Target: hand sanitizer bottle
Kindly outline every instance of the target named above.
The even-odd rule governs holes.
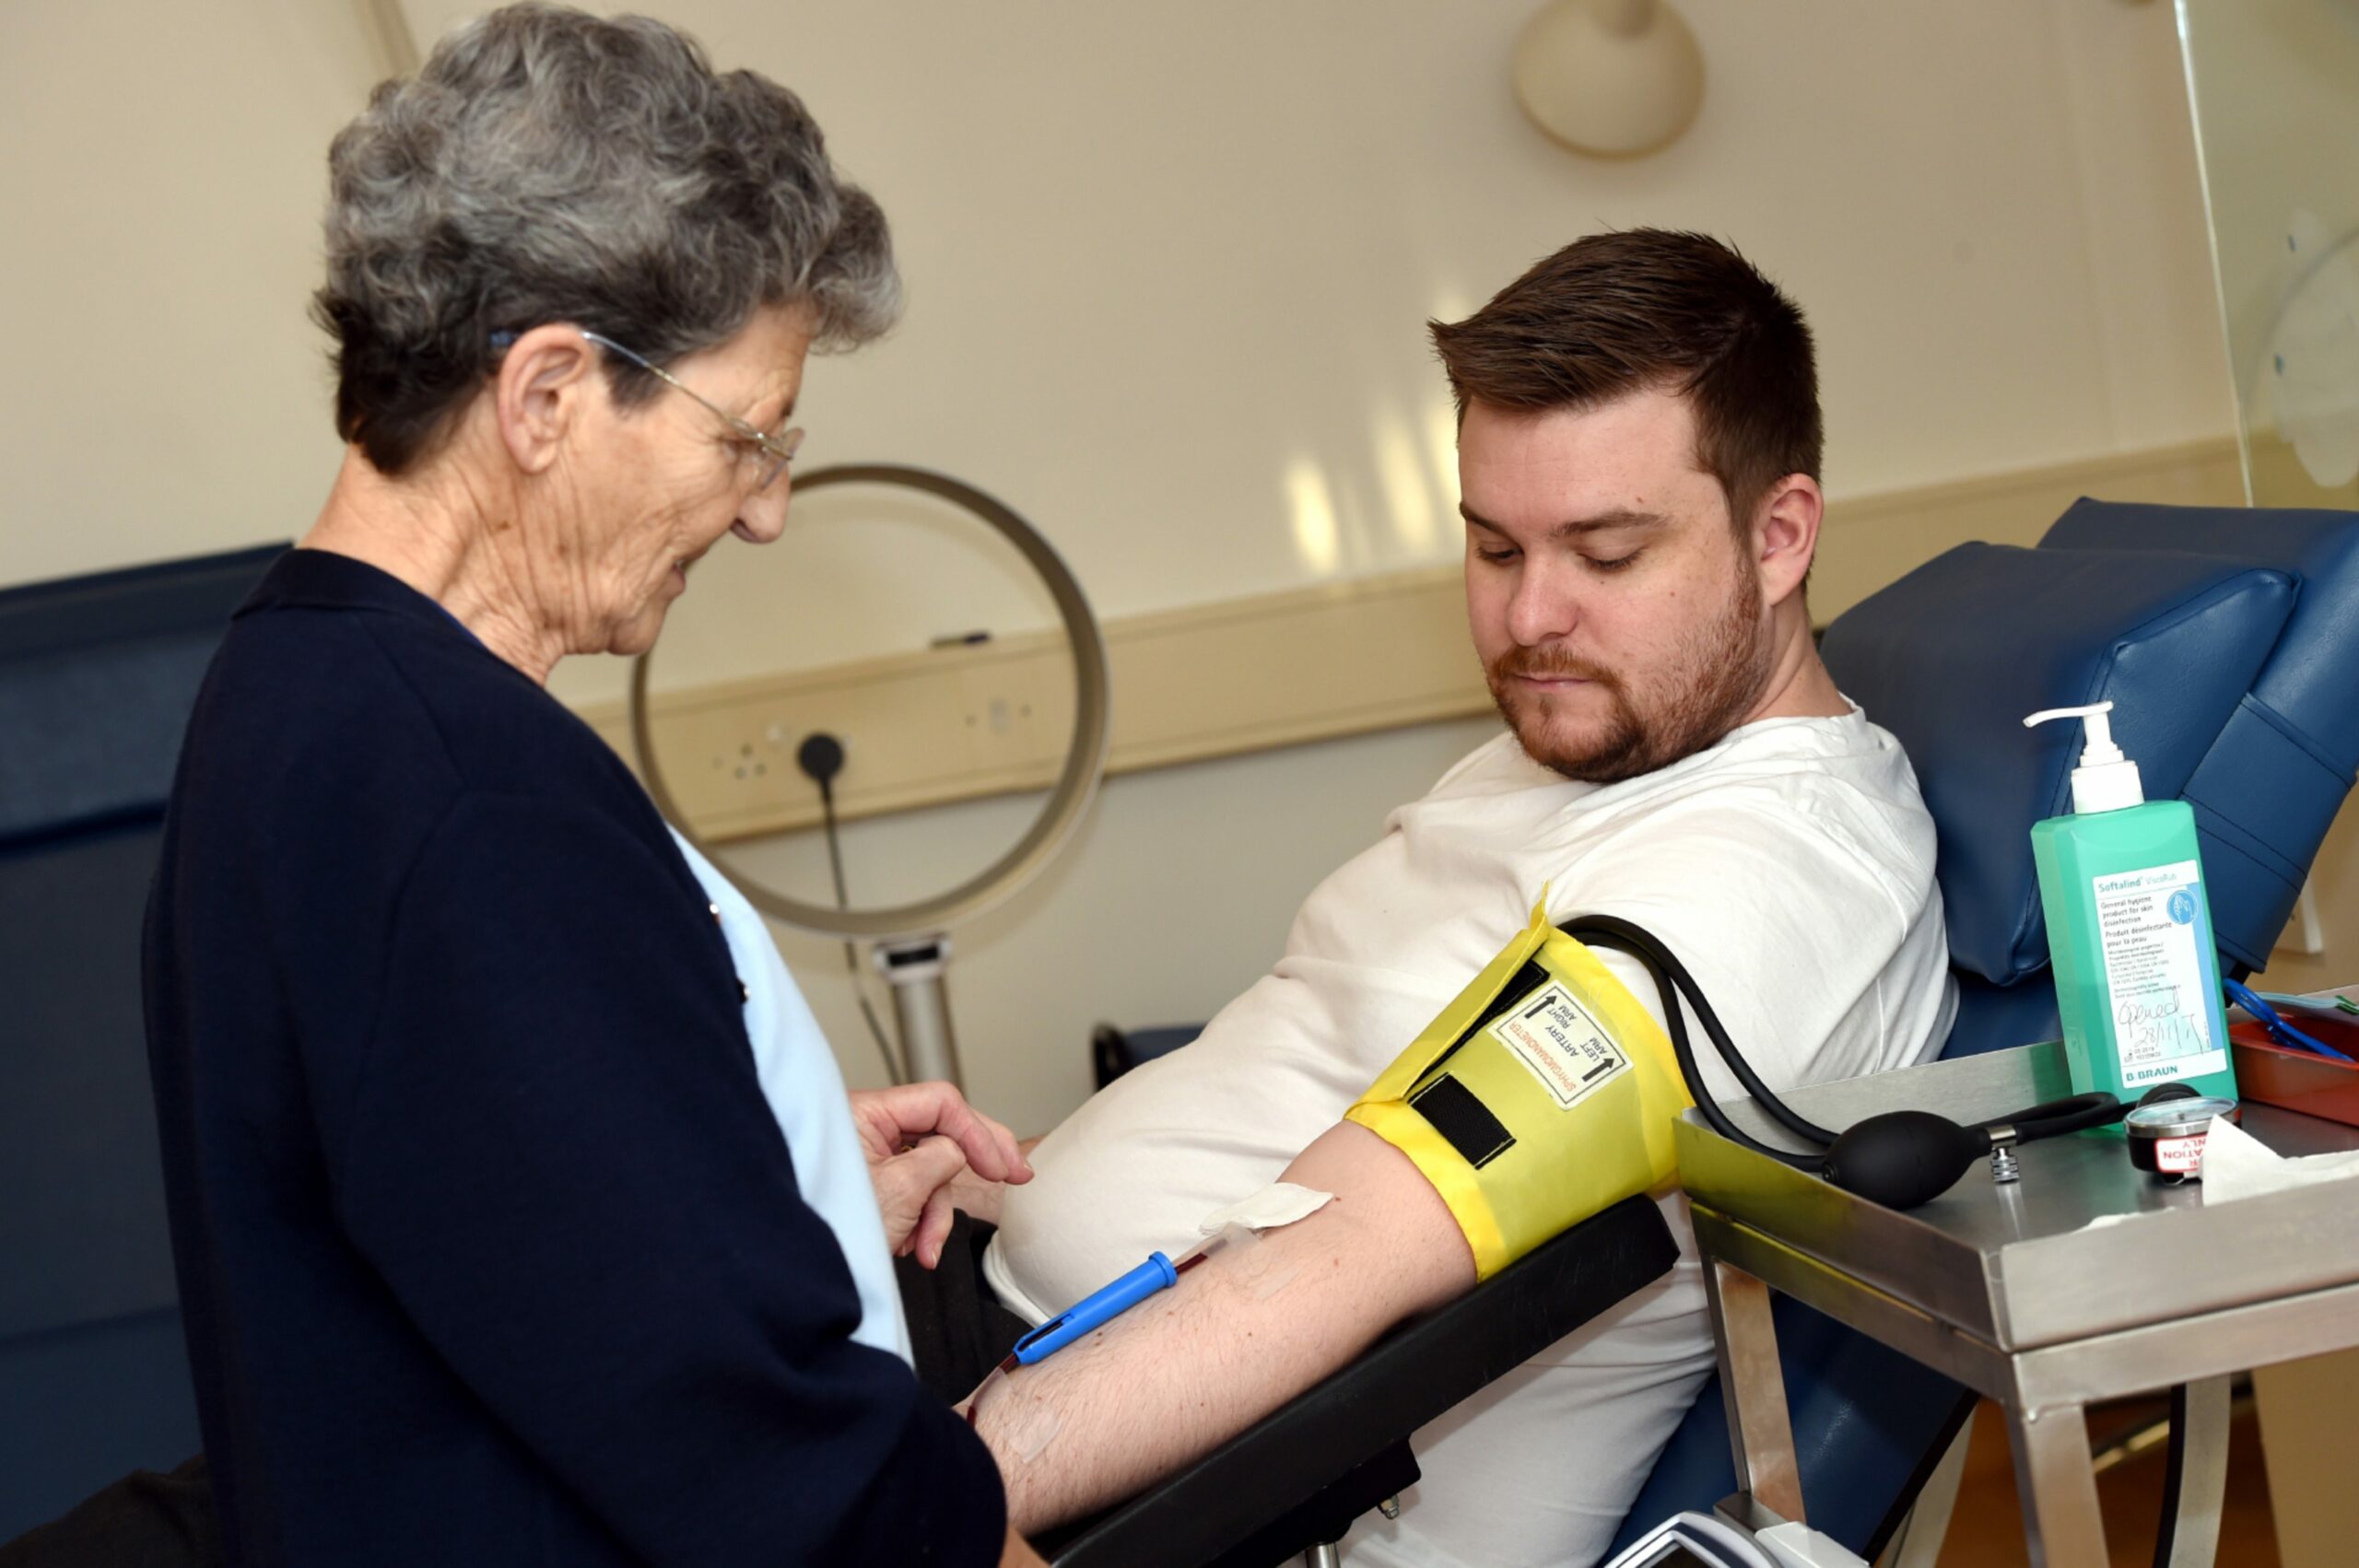
[[[2103,1090],[2130,1102],[2157,1083],[2177,1079],[2207,1095],[2236,1097],[2217,961],[2192,810],[2181,801],[2145,802],[2138,768],[2111,740],[2109,702],[2033,713],[2026,727],[2060,718],[2084,720],[2086,746],[2071,777],[2072,813],[2037,822],[2032,838],[2072,1088],[2076,1093]]]

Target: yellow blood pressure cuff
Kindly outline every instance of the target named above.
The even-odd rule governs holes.
[[[1672,1121],[1691,1102],[1663,1028],[1586,945],[1550,925],[1542,906],[1534,908],[1531,923],[1399,1056],[1345,1115],[1406,1153],[1440,1195],[1470,1244],[1479,1279],[1485,1279],[1573,1224],[1626,1198],[1652,1190],[1674,1177]]]

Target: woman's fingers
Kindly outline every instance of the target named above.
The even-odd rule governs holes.
[[[933,1133],[951,1139],[978,1175],[991,1181],[1027,1182],[1032,1174],[1014,1135],[1006,1127],[975,1110],[956,1087],[946,1082],[931,1082],[852,1094],[853,1107],[863,1127],[863,1141],[874,1159],[879,1146],[910,1141]]]
[[[956,1211],[949,1183],[935,1188],[927,1199],[912,1238],[915,1257],[922,1267],[932,1270],[938,1265],[955,1220]]]
[[[917,1242],[921,1225],[938,1195],[945,1206],[949,1204],[948,1185],[967,1165],[958,1146],[946,1137],[928,1136],[909,1150],[871,1166],[872,1177],[887,1238],[896,1256],[910,1251]]]

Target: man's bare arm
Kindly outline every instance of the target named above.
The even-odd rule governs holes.
[[[1290,1164],[1283,1179],[1334,1194],[1336,1200],[1305,1220],[1264,1234],[1249,1247],[1222,1252],[1108,1328],[989,1388],[977,1410],[978,1425],[1006,1478],[1012,1523],[1027,1534],[1109,1504],[1196,1457],[1352,1360],[1394,1322],[1452,1299],[1474,1283],[1474,1263],[1456,1223],[1430,1185],[1404,1155],[1357,1124],[1342,1123],[1321,1136]]]

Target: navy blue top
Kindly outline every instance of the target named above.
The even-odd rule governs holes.
[[[833,1234],[800,1197],[789,1151],[759,1087],[725,940],[653,806],[612,751],[536,685],[475,642],[431,601],[357,560],[300,549],[281,558],[235,619],[196,703],[172,798],[144,944],[149,1043],[182,1298],[218,1510],[234,1561],[246,1564],[986,1563],[998,1560],[1005,1504],[982,1445],[892,1356],[851,1340],[862,1306]]]

